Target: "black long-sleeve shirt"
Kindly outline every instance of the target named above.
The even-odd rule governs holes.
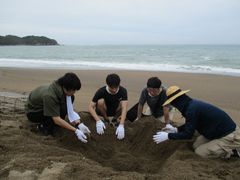
[[[185,108],[185,111],[183,115],[184,116],[186,121],[184,125],[180,127],[178,127],[178,133],[169,133],[168,137],[170,138],[168,139],[191,139],[196,129],[201,135],[210,140],[220,138],[234,131],[236,127],[236,125],[232,119],[222,110],[210,104],[197,100],[191,100]]]

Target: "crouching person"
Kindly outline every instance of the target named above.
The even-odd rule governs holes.
[[[170,125],[152,137],[157,144],[169,139],[173,140],[186,139],[191,139],[196,129],[200,135],[193,144],[193,148],[195,153],[205,158],[215,158],[219,157],[224,158],[228,158],[232,156],[239,157],[240,141],[240,129],[230,117],[222,110],[210,104],[197,100],[193,99],[185,94],[190,90],[182,91],[178,86],[172,86],[167,89],[167,93],[168,99],[162,106],[170,104],[177,108],[182,114],[186,121],[185,124],[177,128]]]
[[[152,77],[148,79],[147,83],[147,87],[143,89],[141,95],[139,99],[138,109],[137,116],[137,120],[141,118],[142,114],[147,115],[151,115],[167,125],[171,123],[169,122],[173,119],[174,113],[171,106],[162,106],[163,104],[166,100],[167,99],[166,90],[162,85],[162,84],[161,80],[157,77]],[[146,103],[148,106],[144,114],[143,112],[143,108]]]
[[[125,135],[125,130],[124,125],[126,117],[127,111],[128,98],[126,89],[120,85],[120,77],[116,74],[109,74],[106,78],[106,86],[104,86],[99,89],[98,89],[89,105],[89,111],[90,113],[96,121],[96,130],[99,135],[105,134],[103,133],[106,128],[104,121],[108,122],[112,122],[114,118],[117,121],[115,125],[119,124],[118,125],[116,131],[116,135],[118,140],[124,139]],[[99,116],[102,116],[104,120],[102,121]],[[109,117],[115,117],[113,118],[109,119],[111,118]]]
[[[75,73],[67,73],[63,76],[49,85],[40,86],[35,89],[30,93],[27,101],[25,107],[27,117],[30,121],[38,124],[38,129],[46,135],[53,134],[53,130],[56,125],[71,131],[75,132],[75,133],[79,140],[85,143],[87,142],[87,138],[85,134],[90,132],[88,128],[80,121],[80,117],[73,109],[73,105],[72,103],[74,99],[74,95],[76,91],[80,90],[81,86],[80,80]],[[70,121],[70,124],[64,120],[67,114]]]

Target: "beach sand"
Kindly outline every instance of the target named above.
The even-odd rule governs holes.
[[[92,133],[88,143],[84,144],[77,140],[73,133],[59,128],[56,132],[54,137],[50,136],[43,136],[37,132],[33,131],[32,125],[28,122],[22,111],[13,112],[10,108],[5,110],[1,109],[0,124],[0,179],[47,179],[239,179],[240,173],[240,163],[239,159],[203,159],[194,154],[191,145],[193,140],[183,141],[168,141],[157,145],[153,143],[152,136],[163,125],[151,117],[146,117],[134,123],[126,122],[126,138],[122,141],[118,141],[115,136],[115,129],[108,126],[104,136],[97,136],[95,128],[95,123],[86,111],[89,103],[94,94],[97,89],[105,84],[105,78],[107,74],[115,72],[119,74],[121,78],[121,84],[128,89],[129,108],[137,102],[141,91],[149,77],[158,76],[166,86],[177,85],[184,89],[192,89],[189,93],[191,97],[209,102],[225,110],[234,120],[240,126],[240,98],[239,94],[240,90],[240,78],[228,76],[218,75],[183,73],[161,72],[127,71],[87,70],[73,70],[80,78],[82,83],[82,87],[80,91],[76,93],[76,98],[74,106],[80,113],[81,117],[85,124],[89,126]],[[27,95],[31,90],[40,85],[50,83],[70,70],[51,70],[2,68],[0,71],[0,92],[13,92]],[[181,115],[176,115],[173,121],[182,122]],[[1,107],[11,102],[7,100],[9,102],[0,103]],[[9,110],[9,112],[6,116],[2,115]]]

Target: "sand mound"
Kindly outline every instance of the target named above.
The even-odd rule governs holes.
[[[183,145],[182,143],[176,141],[174,142],[166,142],[162,144],[157,145],[153,142],[152,137],[157,130],[157,129],[162,127],[162,124],[150,118],[144,118],[140,121],[134,123],[126,122],[126,133],[127,135],[125,139],[121,141],[117,140],[114,127],[108,126],[103,136],[97,135],[95,128],[95,124],[94,120],[90,117],[88,113],[81,113],[81,117],[85,120],[85,124],[92,130],[91,137],[89,137],[89,143],[85,144],[79,143],[74,136],[75,135],[70,136],[65,131],[60,131],[64,134],[58,135],[58,139],[61,135],[60,141],[62,146],[70,150],[82,152],[84,156],[98,162],[104,166],[112,167],[114,170],[121,171],[134,171],[142,173],[157,173],[164,163],[179,147]]]
[[[82,112],[81,115],[82,119],[92,132],[87,145],[78,141],[74,134],[60,128],[56,128],[55,137],[49,136],[43,136],[40,134],[32,131],[32,125],[27,121],[26,117],[18,116],[13,120],[2,116],[0,120],[0,178],[3,179],[195,179],[237,179],[240,175],[240,161],[237,159],[224,160],[218,159],[203,159],[194,154],[191,148],[191,141],[168,141],[158,145],[154,144],[152,137],[158,129],[162,127],[161,123],[152,118],[146,117],[139,121],[132,123],[126,122],[126,138],[121,141],[117,140],[115,134],[115,128],[108,126],[104,135],[100,136],[96,134],[95,123],[88,113]]]

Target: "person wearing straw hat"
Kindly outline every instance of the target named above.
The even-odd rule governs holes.
[[[166,126],[171,126],[170,123],[173,117],[173,112],[171,111],[172,107],[166,106],[162,106],[163,104],[166,100],[167,99],[166,90],[162,85],[162,84],[161,80],[157,77],[152,77],[148,79],[147,83],[147,87],[146,87],[142,90],[141,95],[139,99],[137,115],[137,119],[136,120],[140,119],[143,113],[144,115],[151,115],[158,119],[163,123],[165,123],[168,125]],[[143,109],[145,104],[149,105],[144,113],[143,112]]]
[[[193,145],[193,148],[196,154],[206,158],[215,157],[228,158],[232,156],[236,157],[240,157],[240,130],[239,128],[227,113],[217,107],[202,101],[196,100],[189,97],[189,96],[185,94],[191,90],[187,90],[183,91],[177,86],[172,86],[167,89],[167,99],[163,106],[169,105],[170,104],[177,108],[185,119],[185,124],[179,127],[164,128],[159,132],[153,136],[153,140],[158,144],[169,139],[171,140],[190,139],[193,135],[196,129],[200,135],[197,138]]]
[[[84,135],[91,133],[87,126],[84,125],[80,120],[80,116],[73,110],[73,106],[72,101],[73,101],[75,92],[81,88],[81,83],[79,79],[76,74],[72,73],[67,73],[49,85],[40,86],[35,89],[30,93],[27,101],[25,107],[26,114],[28,119],[32,122],[36,123],[39,131],[46,135],[53,134],[53,130],[56,125],[74,132],[79,140],[85,143],[87,142],[87,137]],[[70,124],[64,120],[67,114]]]

